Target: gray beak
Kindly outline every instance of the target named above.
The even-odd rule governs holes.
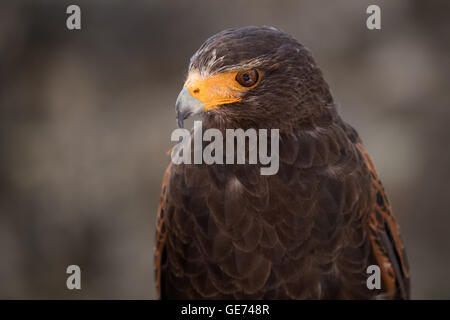
[[[184,120],[192,115],[200,113],[204,109],[205,105],[201,101],[196,98],[192,96],[186,87],[184,87],[179,94],[175,105],[176,117],[179,128],[184,128]]]

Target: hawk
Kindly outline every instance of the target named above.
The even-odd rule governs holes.
[[[165,299],[409,299],[409,272],[404,247],[386,194],[371,160],[356,131],[340,117],[328,86],[308,49],[289,35],[273,27],[245,27],[223,31],[209,38],[191,58],[187,79],[176,103],[176,115],[181,128],[186,117],[199,114],[204,128],[215,128],[223,132],[227,129],[279,128],[279,171],[273,175],[260,175],[259,164],[169,164],[163,180],[161,201],[158,209],[155,251],[155,271],[158,296]],[[372,265],[379,266],[381,288],[369,289],[367,268]]]

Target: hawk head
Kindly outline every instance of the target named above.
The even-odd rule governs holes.
[[[176,101],[176,113],[179,126],[182,127],[185,119],[192,115],[201,113],[204,121],[212,126],[222,128],[276,128],[288,132],[301,127],[306,128],[332,119],[336,115],[332,97],[319,69],[308,50],[291,36],[273,27],[245,27],[223,31],[206,40],[190,60],[188,76],[183,88]]]

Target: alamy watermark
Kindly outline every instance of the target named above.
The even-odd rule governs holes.
[[[71,275],[67,278],[66,283],[66,285],[69,290],[71,290],[75,289],[80,290],[81,288],[81,270],[79,266],[77,265],[69,265],[66,270],[66,273]]]
[[[264,166],[260,168],[260,175],[273,175],[277,173],[279,169],[279,129],[270,129],[270,144],[268,139],[268,129],[262,129],[257,130],[252,128],[246,130],[240,129],[226,129],[225,134],[225,141],[222,133],[220,130],[213,128],[208,129],[203,132],[202,121],[194,121],[194,131],[192,137],[189,130],[182,128],[175,129],[172,133],[171,140],[180,142],[172,149],[171,157],[174,164],[200,164],[204,163],[209,165],[214,164],[224,164],[224,145],[226,146],[225,151],[225,164],[246,164],[246,152],[248,149],[248,164],[260,164]],[[203,141],[211,142],[203,149]],[[194,148],[192,160],[192,144]],[[246,148],[246,142],[248,138],[248,145]],[[270,155],[268,148],[269,144],[270,146]]]
[[[81,28],[81,10],[79,6],[77,5],[69,5],[66,10],[66,13],[70,15],[66,18],[66,25],[67,29],[72,30],[80,30]]]
[[[381,28],[381,10],[379,6],[377,5],[369,5],[366,10],[366,13],[370,15],[369,16],[366,21],[366,27],[370,30],[380,30]]]

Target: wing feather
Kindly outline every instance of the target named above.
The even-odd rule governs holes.
[[[163,295],[163,290],[161,281],[162,277],[162,267],[164,263],[165,257],[164,259],[165,254],[164,253],[166,241],[165,214],[166,209],[167,211],[167,185],[171,167],[172,162],[171,161],[167,169],[166,169],[162,184],[160,201],[157,212],[157,216],[156,227],[157,225],[155,244],[154,248],[155,278],[156,285],[158,297],[161,300]]]
[[[406,255],[400,235],[399,227],[393,215],[391,207],[386,195],[384,188],[377,174],[373,164],[367,152],[362,144],[358,142],[358,147],[365,158],[366,164],[371,172],[376,201],[372,211],[369,216],[370,234],[373,255],[377,264],[381,268],[383,285],[387,296],[392,298],[409,299],[410,294],[409,281],[409,269]]]

